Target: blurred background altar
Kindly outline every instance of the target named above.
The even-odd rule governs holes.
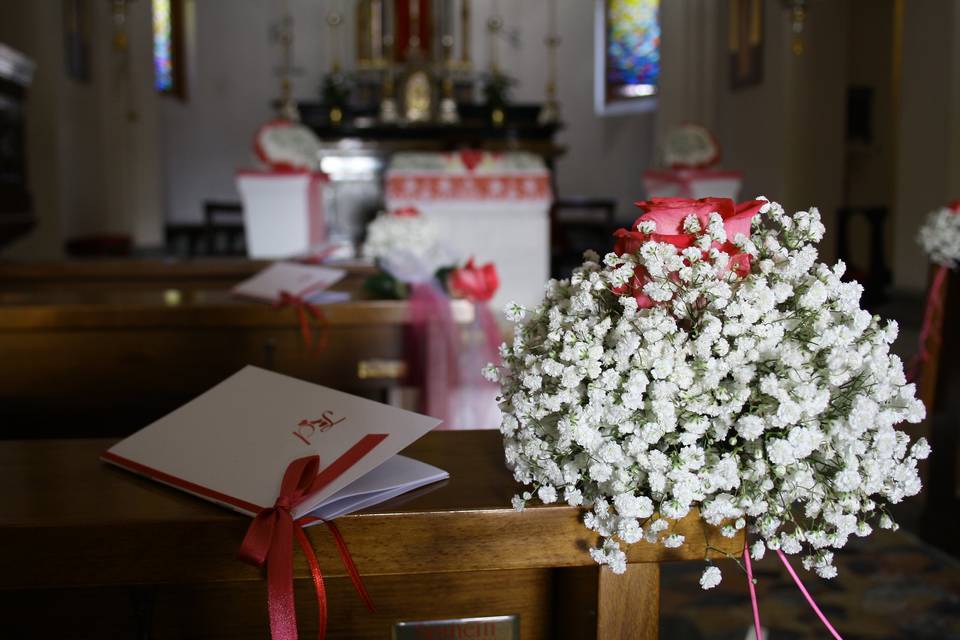
[[[235,172],[256,162],[251,145],[256,130],[279,115],[299,117],[321,140],[321,169],[329,179],[327,216],[335,236],[360,242],[365,222],[385,204],[384,175],[397,151],[446,152],[464,149],[527,153],[542,163],[550,175],[553,271],[562,271],[582,249],[608,240],[608,229],[633,219],[633,201],[646,195],[644,171],[665,169],[661,141],[676,124],[695,121],[711,131],[722,151],[717,168],[742,176],[739,192],[745,197],[763,193],[791,209],[819,205],[831,233],[823,248],[829,257],[847,255],[874,287],[919,292],[927,282],[924,264],[914,259],[913,236],[922,214],[956,193],[958,159],[956,5],[952,0],[803,0],[655,1],[339,0],[257,0],[222,3],[190,0],[72,0],[38,3],[3,0],[0,42],[21,53],[34,70],[28,89],[10,79],[4,89],[4,180],[29,193],[30,202],[2,205],[21,216],[4,224],[3,257],[41,259],[86,253],[176,254],[244,252]]]

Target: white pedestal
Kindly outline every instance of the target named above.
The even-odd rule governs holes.
[[[248,255],[252,258],[273,259],[301,255],[325,241],[326,237],[323,203],[323,192],[325,181],[323,174],[306,172],[239,171],[236,176],[237,186],[242,198],[245,230]]]

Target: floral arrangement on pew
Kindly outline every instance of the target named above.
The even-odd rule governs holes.
[[[488,366],[487,377],[500,383],[505,457],[517,480],[531,489],[513,498],[518,511],[535,496],[543,503],[562,501],[585,508],[584,525],[601,536],[599,547],[589,550],[595,561],[621,574],[628,563],[622,545],[644,541],[677,548],[686,541],[671,526],[693,510],[729,538],[745,529],[749,547],[743,555],[754,594],[750,562],[772,549],[789,568],[785,555],[803,555],[802,565],[825,579],[836,575],[833,550],[843,547],[851,535],[867,536],[875,526],[896,528],[886,507],[920,491],[917,462],[930,454],[928,444],[894,428],[900,421],[919,422],[925,413],[890,346],[897,334],[896,323],[884,323],[859,307],[862,286],[841,281],[845,266],[820,264],[816,248],[825,231],[816,208],[788,215],[780,205],[762,198],[736,205],[730,199],[664,199],[636,203],[643,212],[632,228],[617,231],[615,250],[602,258],[591,251],[569,280],[549,281],[543,303],[534,310],[508,304],[507,314],[516,324],[514,342],[501,346],[502,366]],[[720,569],[708,564],[700,581],[705,590],[721,582]]]
[[[499,279],[494,263],[477,265],[472,257],[462,264],[452,251],[443,246],[438,229],[414,207],[404,207],[377,216],[367,227],[367,236],[362,251],[363,256],[376,262],[380,270],[365,281],[365,288],[380,299],[406,299],[410,296],[412,283],[435,280],[450,297],[470,300],[475,303],[486,303],[493,297],[499,287]]]
[[[410,306],[410,329],[407,336],[407,359],[410,366],[409,381],[422,389],[420,411],[442,419],[446,428],[495,427],[499,420],[496,402],[496,390],[479,374],[484,362],[497,357],[497,347],[501,340],[500,330],[487,304],[499,288],[499,278],[494,263],[477,265],[472,257],[463,263],[443,244],[437,228],[415,208],[408,207],[381,214],[368,225],[363,255],[376,261],[378,272],[366,280],[365,287],[377,299],[408,299]],[[474,304],[473,324],[465,329],[479,335],[482,339],[470,339],[454,321],[450,307],[450,298],[465,299]]]
[[[955,269],[960,261],[960,200],[956,200],[945,206],[930,212],[918,232],[917,241],[932,263],[937,265],[929,288],[919,343],[919,350],[910,367],[910,379],[917,379],[923,365],[929,356],[927,345],[934,340],[939,341],[942,331],[944,291],[949,271]]]

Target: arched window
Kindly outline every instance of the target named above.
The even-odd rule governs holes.
[[[595,88],[595,107],[599,114],[611,114],[648,110],[654,107],[660,72],[660,48],[661,32],[659,18],[660,0],[597,0],[596,19]]]
[[[183,69],[183,7],[182,0],[152,0],[153,38],[153,55],[155,76],[154,85],[159,93],[185,98],[185,81]]]

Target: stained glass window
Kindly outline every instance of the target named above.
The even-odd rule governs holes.
[[[660,51],[661,33],[659,19],[660,0],[605,0],[603,32],[604,38],[604,100],[605,104],[635,100],[656,94],[660,71]]]
[[[153,51],[155,74],[155,86],[158,91],[165,92],[172,90],[174,86],[173,67],[173,54],[171,0],[152,0],[153,18]]]

